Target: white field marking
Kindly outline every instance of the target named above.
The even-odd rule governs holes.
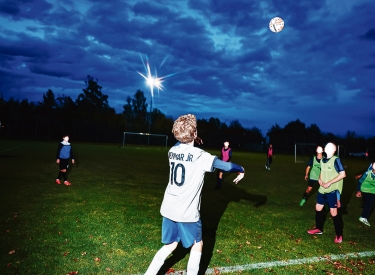
[[[0,153],[14,149],[24,145],[25,144],[23,144],[10,148],[6,149],[2,151],[0,151]]]
[[[349,258],[353,258],[368,257],[375,256],[375,251],[365,251],[363,252],[352,253],[344,254],[337,254],[325,255],[318,257],[305,258],[288,260],[283,261],[265,262],[250,264],[241,265],[225,267],[210,268],[206,270],[205,274],[214,274],[218,272],[223,273],[227,273],[257,269],[269,268],[274,267],[295,265],[311,263],[322,262],[331,260],[340,260]],[[186,269],[182,271],[175,271],[167,274],[172,275],[187,275]]]

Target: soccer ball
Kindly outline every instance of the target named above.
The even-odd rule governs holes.
[[[269,24],[269,29],[273,32],[277,33],[283,30],[284,26],[284,20],[280,17],[276,17],[272,18]]]

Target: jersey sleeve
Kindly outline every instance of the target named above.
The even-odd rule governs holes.
[[[227,172],[244,172],[244,168],[234,163],[229,162],[225,162],[218,159],[215,159],[214,162],[214,168],[220,169]]]
[[[308,161],[307,167],[312,167],[313,165],[313,158],[314,157],[310,158],[309,163]]]
[[[60,144],[59,142],[57,149],[56,156],[56,160],[60,158],[60,153],[62,146],[61,142]]]
[[[336,158],[335,161],[334,165],[337,172],[339,173],[343,171],[345,171],[345,170],[340,159],[338,158]]]
[[[199,157],[199,161],[203,171],[208,172],[212,172],[214,171],[214,167],[213,162],[214,164],[215,159],[217,159],[217,157],[212,155],[209,153],[202,151],[202,153]]]

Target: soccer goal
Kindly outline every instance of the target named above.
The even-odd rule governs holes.
[[[155,134],[146,133],[128,132],[124,132],[123,134],[123,138],[122,147],[125,147],[126,144],[135,144],[139,145],[156,146],[165,146],[165,149],[167,149],[168,137],[167,135]]]
[[[314,143],[295,143],[295,163],[307,163],[308,161],[315,153],[317,145]]]
[[[341,145],[339,145],[337,146],[337,150],[336,154],[338,158],[339,157],[341,159],[345,159],[346,157],[346,151],[345,146]]]

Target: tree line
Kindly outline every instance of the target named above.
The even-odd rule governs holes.
[[[115,109],[108,105],[108,95],[104,94],[98,80],[89,75],[82,90],[74,101],[70,96],[62,95],[56,96],[52,90],[48,89],[39,102],[30,102],[26,99],[21,100],[10,98],[7,102],[0,94],[0,137],[7,138],[18,138],[42,140],[60,139],[63,134],[69,134],[74,141],[103,142],[108,142],[121,144],[124,132],[137,132],[168,135],[168,146],[176,142],[171,131],[174,119],[164,114],[156,108],[148,110],[147,100],[143,91],[137,90],[133,97],[128,96],[121,112],[116,113]],[[274,124],[264,136],[262,132],[258,127],[244,128],[238,120],[231,121],[228,125],[217,118],[212,117],[208,119],[198,119],[199,136],[203,139],[205,147],[220,148],[225,140],[231,141],[231,147],[245,150],[258,151],[264,150],[267,141],[273,143],[277,150],[287,152],[293,151],[295,142],[305,143],[324,144],[330,141],[345,147],[347,151],[366,151],[368,147],[375,149],[375,137],[367,138],[357,136],[354,132],[348,131],[345,137],[336,136],[332,133],[323,133],[316,124],[306,125],[298,119],[287,123],[284,127]],[[140,136],[133,136],[130,141],[134,143],[144,143]],[[161,144],[160,140],[152,140],[151,145]]]

